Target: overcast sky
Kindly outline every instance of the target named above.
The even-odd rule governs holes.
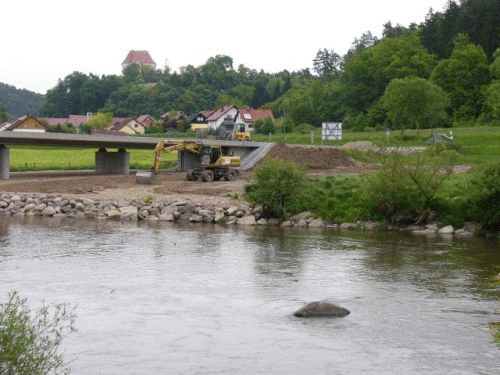
[[[28,0],[5,2],[2,6],[2,50],[0,58],[0,82],[42,94],[57,85],[58,81],[75,71],[87,74],[104,75],[121,74],[121,64],[130,50],[148,50],[160,70],[167,64],[173,72],[186,65],[201,66],[210,57],[222,54],[232,57],[236,69],[241,63],[249,68],[274,73],[284,70],[294,71],[310,68],[317,51],[324,48],[331,49],[343,56],[355,40],[368,31],[380,38],[385,22],[407,26],[413,22],[418,24],[424,21],[430,7],[436,12],[444,11],[449,0],[419,0],[408,2],[397,0],[351,0],[343,1],[307,0],[294,3],[274,0],[243,2],[224,0],[200,1],[187,0],[162,2],[147,0],[128,2],[108,1]]]

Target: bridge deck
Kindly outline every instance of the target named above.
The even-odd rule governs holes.
[[[70,147],[105,148],[144,149],[154,149],[156,145],[161,138],[125,136],[101,135],[77,134],[52,133],[16,132],[4,131],[0,131],[0,145],[24,145],[47,146]],[[254,148],[260,147],[261,143],[255,142],[228,141],[224,140],[209,140],[189,139],[183,141],[190,141],[197,142],[208,145],[219,145],[231,147]],[[172,139],[171,143],[183,140],[178,140]]]
[[[154,149],[161,138],[125,136],[116,136],[104,134],[95,135],[81,134],[47,133],[23,132],[0,131],[0,179],[9,178],[9,151],[5,146],[13,145],[24,146],[84,147],[100,149],[96,154],[96,173],[103,174],[127,174],[129,170],[129,156],[125,149]],[[191,141],[210,146],[214,145],[226,147],[228,152],[241,157],[241,170],[252,168],[270,149],[271,144],[258,142],[196,139],[178,140],[165,140],[165,145],[174,144],[181,141]],[[193,160],[184,158],[180,152],[179,165],[183,168],[192,168]],[[107,148],[118,149],[118,152],[107,152]]]

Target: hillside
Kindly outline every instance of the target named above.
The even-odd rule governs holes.
[[[42,102],[45,96],[24,89],[21,90],[9,85],[0,82],[0,102],[3,102],[7,107],[8,114],[9,118],[18,118],[28,113],[37,115]]]

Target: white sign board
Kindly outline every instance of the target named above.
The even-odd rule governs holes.
[[[322,126],[322,140],[341,140],[342,138],[342,123],[335,123],[331,122],[333,123],[323,123]]]

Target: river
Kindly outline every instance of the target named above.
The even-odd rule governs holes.
[[[487,322],[500,321],[500,289],[490,285],[491,277],[500,271],[500,248],[497,243],[479,239],[426,238],[392,233],[342,233],[330,231],[252,227],[227,228],[209,225],[180,225],[95,221],[70,221],[0,218],[0,298],[5,301],[10,290],[17,290],[33,308],[43,301],[76,305],[78,331],[65,338],[63,344],[64,358],[75,375],[190,374],[305,374],[500,374],[500,347],[493,343]],[[326,298],[350,310],[351,314],[344,318],[300,319],[291,315],[305,303]]]

